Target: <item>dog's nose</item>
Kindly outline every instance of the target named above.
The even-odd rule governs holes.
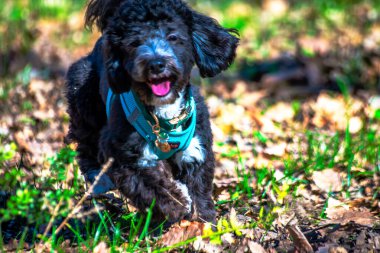
[[[154,74],[158,74],[162,73],[165,69],[165,60],[163,59],[152,59],[148,64],[148,66],[150,73]]]

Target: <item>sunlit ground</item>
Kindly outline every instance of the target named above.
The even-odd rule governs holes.
[[[295,1],[277,0],[255,1],[189,1],[196,9],[217,19],[223,26],[238,28],[241,40],[237,58],[231,69],[214,79],[202,80],[194,73],[193,84],[201,84],[211,113],[217,166],[214,183],[214,198],[218,214],[216,228],[196,222],[183,222],[162,233],[152,232],[146,229],[150,219],[139,215],[133,207],[120,200],[118,192],[113,192],[102,199],[86,201],[75,210],[86,189],[75,159],[74,146],[65,147],[64,140],[68,125],[64,95],[64,75],[69,65],[90,51],[100,34],[96,31],[91,32],[83,28],[84,1],[56,1],[0,0],[0,215],[1,233],[0,248],[10,251],[23,250],[70,252],[164,251],[171,249],[202,250],[206,252],[259,252],[264,249],[268,252],[311,251],[325,252],[342,247],[339,252],[375,252],[380,250],[379,206],[380,174],[380,50],[380,4],[375,1]],[[59,234],[56,230],[70,213],[73,217]]]

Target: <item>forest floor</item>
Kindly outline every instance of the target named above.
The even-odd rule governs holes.
[[[371,45],[380,41],[379,28],[361,35],[367,46],[351,45],[356,57],[353,62],[364,64],[354,86],[348,84],[354,77],[342,75],[342,63],[347,61],[348,55],[332,52],[328,38],[301,38],[298,44],[310,46],[302,55],[275,54],[270,59],[240,62],[231,72],[208,81],[202,81],[202,89],[210,109],[217,163],[214,184],[214,197],[217,213],[217,223],[215,229],[209,224],[183,221],[158,235],[145,229],[144,224],[149,224],[149,217],[142,217],[115,191],[95,199],[88,198],[78,206],[86,188],[75,160],[74,145],[66,146],[64,141],[68,128],[68,118],[64,96],[64,74],[71,63],[88,52],[98,35],[78,33],[83,25],[78,14],[71,23],[41,21],[38,25],[38,33],[29,52],[18,55],[17,50],[6,56],[14,59],[7,67],[16,75],[0,79],[0,179],[1,251],[33,250],[37,252],[47,252],[53,249],[58,252],[108,252],[112,251],[187,252],[195,251],[214,252],[380,252],[380,97],[378,90],[367,88],[366,84],[380,76],[380,51]],[[54,232],[69,214],[73,217],[59,233]],[[79,42],[75,45],[62,45],[63,41],[73,39]],[[194,83],[200,83],[199,77],[194,73]],[[64,38],[64,34],[72,34],[71,38]],[[82,36],[86,36],[86,43],[82,43]],[[305,54],[311,50],[319,54]],[[352,35],[340,35],[347,39]]]

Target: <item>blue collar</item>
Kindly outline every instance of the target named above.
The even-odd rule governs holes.
[[[180,124],[176,124],[170,127],[162,127],[160,123],[164,120],[159,119],[154,115],[150,115],[138,98],[132,91],[126,92],[119,94],[120,101],[127,120],[136,130],[149,144],[152,151],[158,156],[159,160],[167,159],[174,155],[175,153],[186,150],[190,144],[195,132],[196,118],[196,105],[190,87],[189,85],[187,92],[188,101],[187,116]],[[116,95],[115,95],[109,87],[106,104],[106,109],[107,117],[109,118],[113,102]],[[183,126],[181,131],[175,131],[179,125]]]

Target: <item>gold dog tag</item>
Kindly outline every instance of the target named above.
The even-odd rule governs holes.
[[[161,128],[159,125],[159,121],[156,115],[152,113],[152,117],[154,118],[156,124],[154,125],[151,124],[152,130],[152,132],[156,135],[157,139],[155,142],[156,147],[160,150],[165,153],[167,153],[171,151],[171,147],[169,143],[168,142],[169,136],[167,133],[163,132],[161,132]]]
[[[161,142],[158,140],[156,140],[155,144],[157,148],[159,148],[162,152],[166,153],[171,151],[171,147],[168,142]]]
[[[171,151],[171,147],[167,140],[169,139],[168,135],[165,133],[159,133],[161,134],[157,135],[157,140],[155,142],[156,147],[160,149],[162,152],[166,153]]]

